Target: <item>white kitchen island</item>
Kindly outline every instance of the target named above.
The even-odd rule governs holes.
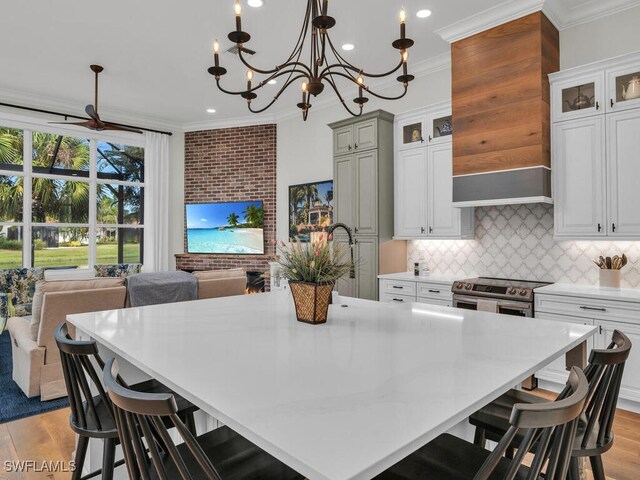
[[[89,336],[127,362],[171,387],[208,413],[312,480],[370,479],[465,418],[542,367],[588,339],[597,330],[592,326],[524,318],[420,304],[401,310],[389,304],[346,298],[331,306],[327,324],[314,326],[297,322],[290,293],[286,291],[68,316],[81,338]]]

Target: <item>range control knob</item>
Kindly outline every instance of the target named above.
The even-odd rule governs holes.
[[[464,285],[462,282],[457,282],[455,286],[456,289],[462,289]]]
[[[468,283],[466,283],[464,287],[467,290],[471,290],[472,288],[472,284]]]
[[[528,292],[527,289],[522,289],[519,291],[519,295],[521,296],[525,296],[527,293]]]
[[[512,287],[508,289],[508,294],[513,295],[517,294],[516,293],[516,289]]]

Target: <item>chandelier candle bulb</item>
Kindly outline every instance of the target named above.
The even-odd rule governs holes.
[[[239,32],[242,30],[241,27],[241,5],[239,1],[240,0],[236,0],[234,6],[235,13],[236,19],[236,31]]]
[[[401,39],[405,39],[406,37],[406,11],[403,7],[400,11],[400,29]]]
[[[408,51],[406,50],[404,50],[402,54],[403,66],[403,73],[406,77],[407,73],[407,69],[408,55]]]
[[[214,63],[215,67],[219,67],[219,43],[217,39],[216,39],[213,44],[214,54]]]
[[[247,91],[250,91],[253,77],[253,74],[252,70],[248,70],[246,74],[247,82]]]
[[[328,0],[323,0],[322,7],[322,15],[325,16],[327,15],[328,9]]]

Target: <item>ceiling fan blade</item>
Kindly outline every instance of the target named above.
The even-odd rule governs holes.
[[[90,117],[97,122],[101,121],[93,105],[90,104],[85,107],[85,111],[89,117]]]
[[[100,129],[103,130],[124,131],[131,132],[140,134],[144,133],[142,131],[137,129],[123,126],[116,124],[105,122],[104,127]]]
[[[70,125],[82,126],[90,129],[95,130],[96,128],[96,123],[92,120],[86,120],[88,121],[76,122],[48,122],[48,124]]]

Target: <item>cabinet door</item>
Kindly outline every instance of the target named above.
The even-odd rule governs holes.
[[[640,190],[639,186],[640,176],[640,110],[635,109],[607,115],[607,148],[608,180],[609,218],[608,227],[610,236],[619,237],[640,236]]]
[[[372,149],[377,147],[377,119],[371,119],[358,123],[353,126],[354,144],[354,149],[359,151],[364,150]]]
[[[378,300],[378,282],[377,278],[378,270],[378,240],[374,237],[361,237],[356,239],[355,249],[354,253],[356,264],[356,283],[357,297],[363,299]]]
[[[428,134],[426,132],[426,116],[422,115],[412,116],[412,117],[400,120],[396,124],[396,144],[399,150],[403,150],[409,148],[423,147],[426,145],[425,140]]]
[[[607,71],[607,89],[608,95],[607,112],[616,112],[640,107],[640,63],[635,63],[619,69]]]
[[[336,289],[341,296],[352,297],[357,297],[356,286],[356,279],[350,279],[348,274],[338,280],[336,284]],[[343,231],[337,231],[333,238],[333,243],[339,243],[343,244],[348,249],[348,240],[346,235],[342,235]],[[354,249],[354,259],[356,259],[356,253]]]
[[[334,193],[335,222],[340,222],[352,227],[355,222],[355,208],[356,198],[355,191],[356,183],[355,179],[354,158],[353,156],[340,157],[335,160]]]
[[[353,128],[351,125],[344,127],[338,128],[333,131],[333,140],[334,156],[338,155],[342,155],[352,153],[353,145]]]
[[[589,73],[591,74],[577,76],[571,79],[553,83],[551,92],[552,98],[552,116],[554,122],[581,118],[605,113],[604,73]]]
[[[614,322],[606,322],[598,322],[600,327],[597,342],[596,344],[597,348],[607,348],[610,342],[615,329],[619,330],[628,336],[634,346],[631,350],[629,356],[625,365],[620,392],[620,397],[635,401],[640,402],[640,349],[636,347],[640,344],[640,326]]]
[[[452,147],[450,143],[429,147],[428,152],[428,234],[431,237],[450,237],[461,236],[461,210],[452,206],[452,187],[453,183],[452,170]]]
[[[553,136],[554,134],[553,166],[555,211],[554,234],[559,237],[597,237],[606,235],[606,202],[605,187],[606,183],[604,133],[604,116],[594,116],[588,118],[563,122],[554,125]]]
[[[566,362],[565,355],[563,355],[552,362],[541,371],[537,372],[536,376],[541,379],[562,384],[566,383],[568,376],[568,372],[566,369]],[[539,319],[564,322],[587,325],[593,325],[593,320],[556,314],[546,313],[536,313],[534,318]],[[590,352],[594,345],[594,341],[590,338],[587,342],[587,352]]]
[[[395,164],[395,203],[394,207],[395,237],[404,237],[417,238],[426,236],[427,220],[427,202],[426,198],[427,182],[427,148],[423,147],[398,152]]]
[[[451,106],[446,107],[446,108],[436,111],[430,113],[427,120],[429,138],[429,145],[436,145],[442,143],[447,143],[452,141],[453,128]]]
[[[377,234],[377,228],[378,203],[377,170],[377,151],[369,151],[354,155],[356,188],[355,191],[356,198],[355,205],[355,223],[349,223],[346,225],[355,225],[354,232],[358,234]]]

